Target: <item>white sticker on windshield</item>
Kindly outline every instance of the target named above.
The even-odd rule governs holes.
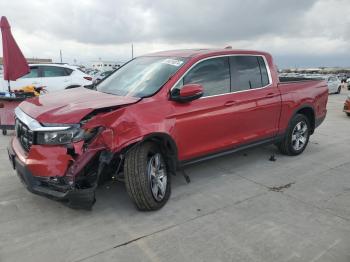
[[[166,59],[163,61],[161,62],[167,64],[172,65],[178,67],[182,65],[183,63],[184,62],[179,60],[173,59]]]

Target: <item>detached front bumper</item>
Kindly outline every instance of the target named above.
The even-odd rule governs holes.
[[[73,208],[91,209],[95,201],[95,195],[96,185],[91,187],[80,189],[75,188],[74,186],[70,186],[69,183],[65,183],[64,177],[58,178],[38,176],[33,175],[29,169],[26,163],[21,160],[25,157],[17,155],[15,151],[11,142],[10,146],[8,148],[8,152],[9,158],[13,168],[17,173],[20,179],[29,191],[36,194],[45,196],[51,199],[63,201],[69,206]]]

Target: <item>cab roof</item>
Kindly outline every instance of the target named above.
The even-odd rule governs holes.
[[[173,50],[157,52],[144,55],[145,56],[156,56],[173,57],[177,57],[190,58],[197,57],[205,55],[205,56],[210,55],[240,54],[259,55],[268,55],[266,54],[268,53],[259,51],[251,50],[246,50],[236,49],[226,48],[224,49],[189,49]]]

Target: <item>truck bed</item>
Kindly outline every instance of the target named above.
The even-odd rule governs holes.
[[[300,108],[301,105],[309,105],[313,107],[315,116],[315,120],[321,119],[325,117],[327,111],[326,107],[328,99],[328,87],[326,81],[323,79],[318,79],[290,77],[285,78],[281,77],[278,86],[281,96],[281,102],[282,104],[281,113],[280,130],[286,130],[288,126],[289,121],[294,113],[294,111],[290,109],[293,104],[295,108]]]
[[[314,78],[298,77],[279,77],[279,79],[280,83],[293,82],[309,81],[313,81],[318,80],[316,81],[324,80],[321,78]]]

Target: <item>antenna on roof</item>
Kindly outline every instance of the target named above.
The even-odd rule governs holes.
[[[232,49],[232,46],[227,46],[223,49]]]

